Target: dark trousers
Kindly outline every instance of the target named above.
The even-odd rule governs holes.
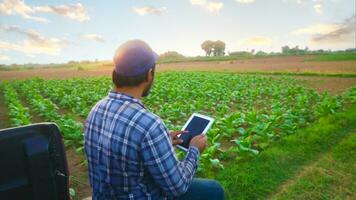
[[[178,200],[224,200],[224,191],[222,187],[217,181],[208,179],[194,178],[191,184],[186,193],[175,199]]]

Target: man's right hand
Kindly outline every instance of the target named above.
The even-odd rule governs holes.
[[[208,145],[207,141],[207,137],[203,134],[199,134],[201,135],[198,135],[192,138],[190,142],[190,146],[194,146],[198,148],[200,153],[202,153],[204,150]]]

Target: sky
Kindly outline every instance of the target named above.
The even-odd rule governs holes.
[[[204,40],[223,40],[226,44],[226,52],[260,50],[269,52],[273,51],[278,52],[283,45],[296,46],[303,48],[307,46],[311,49],[326,49],[337,50],[355,47],[355,36],[356,22],[355,18],[356,0],[149,0],[133,0],[73,1],[65,0],[59,1],[47,0],[0,0],[0,64],[47,63],[63,63],[73,60],[111,60],[117,47],[122,43],[131,39],[141,39],[145,41],[159,54],[169,51],[176,51],[187,56],[205,55],[200,46]]]

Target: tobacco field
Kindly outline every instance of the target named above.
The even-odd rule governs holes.
[[[348,104],[356,102],[356,89],[352,88],[340,95],[321,94],[314,90],[306,88],[301,82],[291,77],[277,76],[243,75],[228,73],[178,72],[158,73],[152,89],[150,95],[142,100],[147,109],[160,116],[170,130],[180,130],[191,114],[195,112],[214,117],[215,121],[208,133],[209,146],[200,157],[199,171],[208,175],[224,169],[224,165],[231,160],[244,160],[257,155],[282,137],[293,134],[299,129],[304,127],[322,117],[343,109]],[[111,78],[105,77],[97,77],[93,78],[77,78],[62,80],[47,80],[36,78],[21,81],[1,82],[0,87],[4,95],[5,102],[12,127],[29,124],[39,119],[57,123],[63,135],[66,146],[75,148],[78,153],[83,153],[83,130],[86,117],[96,102],[105,97],[112,88]],[[184,153],[177,150],[178,157],[182,157]]]

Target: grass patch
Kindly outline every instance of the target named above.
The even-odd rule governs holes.
[[[83,70],[87,70],[92,69],[112,63],[106,61],[102,61],[100,62],[80,63],[73,63],[53,64],[55,63],[47,64],[34,64],[12,65],[0,65],[0,71],[18,71],[23,70],[42,69],[68,69]]]
[[[158,60],[158,64],[169,63],[190,62],[201,62],[220,61],[227,61],[240,60],[257,58],[268,57],[266,56],[256,56],[252,55],[250,56],[201,56],[191,57],[167,58],[163,58]]]
[[[354,181],[356,178],[356,157],[353,155],[356,155],[356,132],[354,130],[334,148],[321,159],[302,176],[297,179],[294,183],[270,199],[356,199],[356,185]]]
[[[352,52],[354,53],[338,53],[330,54],[320,55],[314,58],[309,59],[306,61],[349,61],[356,60],[356,53]]]
[[[277,72],[279,71],[274,72],[258,71],[245,72],[227,71],[229,70],[223,71],[206,71],[199,70],[195,71],[192,72],[196,72],[213,73],[233,73],[237,74],[256,75],[273,75],[292,76],[301,76],[320,77],[330,77],[349,78],[356,78],[356,74],[352,73],[345,73],[347,74],[339,73],[327,73],[307,72]],[[168,72],[165,71],[161,72],[157,72],[160,73],[169,73],[172,71]],[[191,72],[193,71],[188,71]]]
[[[330,149],[339,142],[348,134],[350,130],[356,127],[355,121],[356,119],[356,105],[354,105],[346,111],[322,118],[307,128],[299,131],[296,134],[284,137],[278,142],[258,156],[247,162],[243,162],[233,161],[226,165],[224,170],[217,174],[215,178],[220,181],[225,188],[226,194],[228,199],[262,199],[267,197],[275,191],[287,180],[295,176],[301,167],[311,162]]]
[[[206,56],[186,57],[178,57],[166,58],[162,58],[158,60],[158,64],[169,63],[189,62],[210,62],[227,61],[244,60],[253,59],[266,58],[279,57],[298,56],[305,56],[303,55],[285,55],[280,54],[276,55],[236,55],[216,56]]]
[[[256,71],[254,72],[235,72],[237,73],[244,74],[263,75],[274,75],[293,76],[305,76],[324,77],[335,77],[348,78],[352,78],[356,77],[356,74],[350,73],[346,74],[336,73],[326,73],[308,72],[268,72],[260,71]]]

